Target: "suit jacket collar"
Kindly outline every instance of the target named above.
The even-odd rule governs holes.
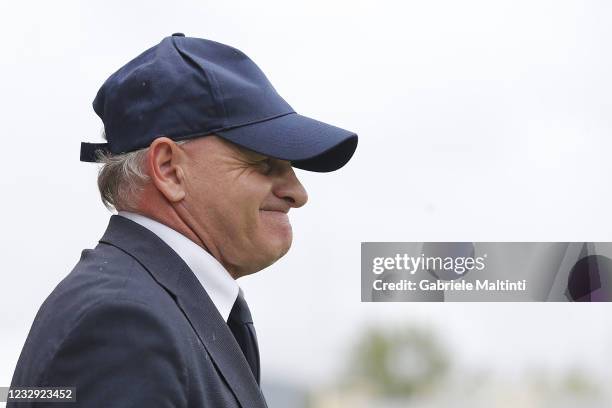
[[[112,215],[106,231],[100,242],[115,246],[135,258],[152,276],[158,283],[175,296],[177,303],[191,324],[228,384],[243,407],[267,407],[260,389],[242,352],[231,331],[215,307],[207,293],[184,261],[165,243],[153,233],[144,227],[124,217]]]
[[[177,253],[190,269],[204,288],[215,306],[223,318],[227,322],[230,313],[237,298],[240,289],[238,284],[221,263],[216,260],[209,252],[192,241],[186,236],[158,221],[140,214],[123,211],[119,211],[118,215],[129,219],[143,226],[154,233],[166,243],[173,251]]]

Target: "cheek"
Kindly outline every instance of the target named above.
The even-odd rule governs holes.
[[[230,204],[234,211],[232,215],[233,239],[235,245],[251,253],[250,257],[256,255],[266,259],[282,256],[291,244],[292,238],[292,231],[287,214],[259,210],[271,193],[271,186],[254,178],[247,185],[242,185],[240,190],[232,195],[236,201]]]
[[[267,186],[253,178],[245,178],[242,180],[234,180],[224,184],[225,188],[217,189],[215,203],[217,219],[223,220],[225,227],[232,236],[233,240],[247,239],[257,233],[261,226],[259,210],[268,192]]]
[[[272,258],[277,258],[285,254],[291,244],[292,236],[291,227],[286,214],[259,211],[262,205],[272,192],[272,183],[264,176],[257,173],[248,174],[243,172],[223,178],[209,179],[200,178],[198,185],[194,185],[196,201],[191,203],[201,219],[205,221],[203,227],[213,234],[225,258],[235,264],[251,263],[262,264],[268,262]]]

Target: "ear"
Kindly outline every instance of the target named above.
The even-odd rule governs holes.
[[[185,157],[184,153],[174,141],[166,137],[161,137],[154,140],[150,146],[147,158],[147,165],[148,171],[153,183],[161,194],[165,196],[168,201],[173,202],[181,201],[186,196],[185,187],[185,172],[183,167],[185,164]]]

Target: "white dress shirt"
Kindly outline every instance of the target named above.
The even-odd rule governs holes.
[[[204,249],[182,234],[171,228],[157,221],[142,215],[125,211],[119,211],[118,214],[139,224],[153,232],[178,254],[193,272],[211,299],[213,303],[223,318],[227,322],[230,312],[241,289],[238,284],[223,266],[210,254]]]

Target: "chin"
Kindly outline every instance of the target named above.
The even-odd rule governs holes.
[[[291,246],[293,237],[291,224],[286,219],[286,215],[283,217],[280,222],[271,222],[261,225],[261,231],[262,233],[261,242],[268,247],[266,253],[280,253],[279,258],[288,252]]]
[[[290,249],[292,242],[292,238],[291,234],[287,235],[285,234],[271,233],[267,230],[265,234],[258,234],[256,238],[252,239],[248,248],[250,249],[241,251],[243,256],[238,258],[240,261],[232,264],[238,272],[238,276],[246,276],[260,271],[272,265],[286,254]]]
[[[270,252],[275,254],[275,261],[279,259],[285,255],[289,250],[291,246],[292,242],[292,240],[291,235],[290,237],[275,241],[274,244],[275,244],[270,250]]]
[[[262,269],[271,265],[286,254],[289,250],[292,244],[293,235],[291,225],[288,221],[286,214],[282,214],[279,218],[277,214],[267,215],[261,218],[263,222],[259,225],[259,232],[257,240],[259,251],[261,255],[260,264],[266,265]]]
[[[264,245],[261,252],[263,254],[265,254],[265,261],[266,267],[271,265],[284,256],[289,250],[291,246],[292,240],[291,236],[287,236],[279,237],[278,235],[263,241]]]

